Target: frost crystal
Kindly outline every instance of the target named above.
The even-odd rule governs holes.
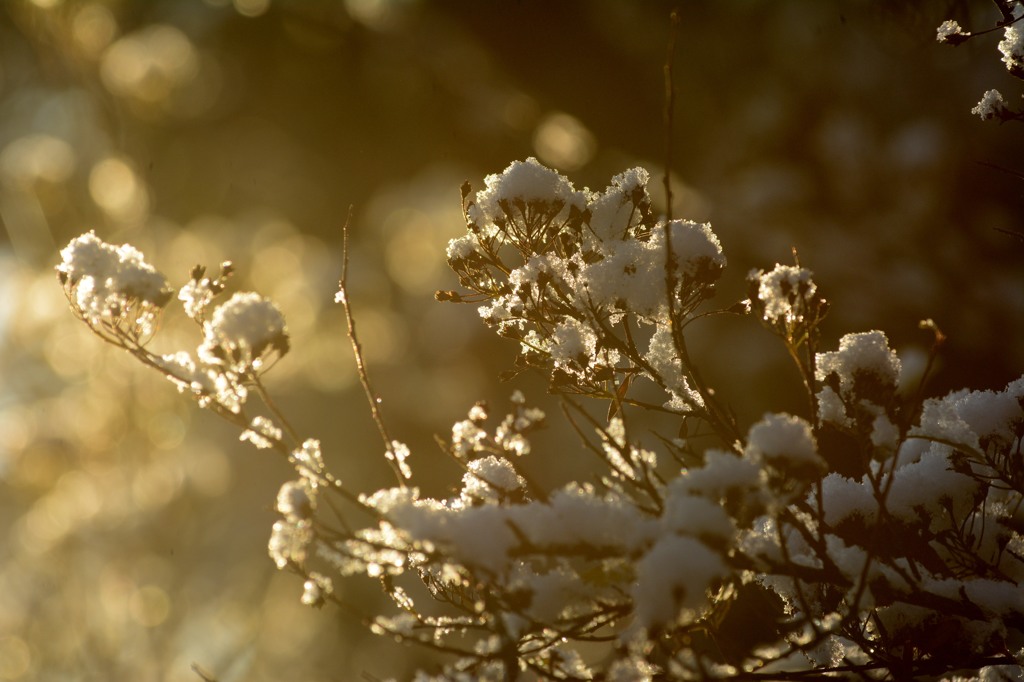
[[[984,93],[983,97],[974,108],[970,112],[978,116],[983,120],[995,118],[999,118],[1004,114],[1010,110],[1002,94],[997,89],[990,89]]]
[[[726,568],[721,556],[699,541],[691,538],[669,535],[660,540],[637,563],[637,580],[633,588],[637,619],[642,626],[647,627],[674,623],[678,619],[685,623],[696,619],[708,604],[707,591],[713,581],[726,573]]]
[[[650,340],[648,349],[644,357],[668,391],[670,398],[665,407],[678,413],[684,414],[705,406],[700,394],[692,388],[683,371],[682,364],[676,354],[670,327],[666,325],[659,325]]]
[[[870,413],[873,419],[884,408],[891,403],[896,392],[901,366],[896,353],[889,348],[887,336],[878,330],[864,333],[848,334],[841,338],[838,351],[817,354],[816,379],[824,385],[819,394],[819,414],[822,419],[838,424],[849,426],[858,412]],[[853,412],[848,413],[847,407],[855,408]]]
[[[1002,60],[1009,72],[1015,75],[1024,75],[1024,33],[1017,22],[1004,28],[1004,36],[998,45],[999,51],[1002,55]],[[1014,4],[1014,18],[1020,18],[1024,10],[1019,2]]]
[[[780,322],[790,324],[801,321],[806,313],[805,303],[816,293],[816,286],[812,279],[812,273],[804,268],[778,264],[773,270],[767,273],[756,271],[751,274],[751,278],[757,281],[757,297],[762,302],[764,310],[764,320],[774,323]]]
[[[488,417],[486,406],[482,404],[478,403],[471,408],[468,414],[469,420],[474,423],[479,423],[485,421]]]
[[[291,522],[297,522],[311,518],[316,505],[315,489],[308,479],[304,478],[297,481],[292,481],[284,483],[278,492],[276,510]]]
[[[179,290],[178,299],[182,301],[186,314],[194,320],[201,320],[206,308],[213,299],[215,295],[208,278],[190,281]]]
[[[629,657],[631,658],[615,661],[609,669],[607,678],[608,682],[651,682],[653,675],[660,671],[658,668],[644,659],[637,657]]]
[[[283,569],[291,563],[301,564],[305,561],[307,548],[314,538],[311,523],[307,520],[292,521],[286,520],[279,520],[274,523],[270,540],[268,544],[268,553],[279,569]]]
[[[396,635],[410,636],[414,633],[414,629],[419,623],[418,619],[412,613],[401,613],[393,617],[377,616],[374,620],[374,630],[379,634],[383,634],[390,633]]]
[[[179,352],[160,356],[155,359],[156,364],[166,373],[169,379],[177,385],[180,391],[191,391],[199,395],[207,395],[213,392],[216,387],[215,378],[196,362],[188,352],[180,351]]]
[[[600,241],[619,240],[639,229],[643,211],[650,204],[646,199],[646,187],[649,180],[649,174],[645,169],[636,167],[613,177],[609,186],[604,193],[592,197],[589,204],[591,215],[590,226],[592,234]]]
[[[462,501],[470,505],[475,501],[499,502],[506,498],[512,493],[525,487],[525,480],[517,474],[514,468],[508,460],[491,455],[487,457],[472,461],[467,467],[469,471],[463,475],[463,487],[461,495]]]
[[[412,471],[407,462],[407,460],[410,455],[410,450],[407,445],[396,440],[391,442],[391,447],[386,453],[387,459],[392,460],[396,463],[402,476],[407,480],[412,477]]]
[[[250,441],[255,447],[263,449],[273,447],[275,442],[280,442],[282,438],[282,431],[268,418],[261,416],[257,416],[252,421],[249,429],[243,431],[240,437],[240,441]]]
[[[930,447],[918,461],[909,463],[896,470],[887,501],[889,512],[896,517],[911,521],[917,519],[922,511],[937,519],[941,519],[951,511],[957,518],[962,518],[973,505],[973,499],[980,486],[972,477],[954,471],[948,447]]]
[[[516,161],[511,164],[500,174],[490,175],[485,178],[486,189],[477,194],[477,203],[487,220],[502,222],[507,212],[503,205],[518,201],[523,202],[535,201],[550,202],[564,206],[574,205],[582,209],[585,205],[585,194],[576,191],[570,181],[556,172],[543,166],[535,158],[531,157],[524,161]]]
[[[745,454],[753,461],[769,465],[783,472],[792,473],[824,471],[827,467],[818,454],[810,424],[798,417],[782,414],[770,414],[750,428]]]
[[[895,387],[900,373],[900,362],[895,352],[889,348],[888,340],[884,332],[876,331],[843,335],[838,351],[822,353],[817,355],[818,380],[822,381],[831,373],[836,373],[840,379],[840,387],[852,389],[857,375],[863,373],[871,374],[885,385]]]
[[[91,325],[129,323],[128,331],[138,336],[152,333],[152,324],[160,310],[168,303],[173,294],[164,277],[143,259],[143,254],[128,244],[117,246],[104,243],[91,231],[70,242],[61,252],[63,261],[56,268],[76,308]],[[134,319],[126,320],[125,315],[132,315]]]
[[[851,517],[856,516],[865,520],[874,521],[877,517],[877,505],[869,485],[846,478],[837,473],[831,473],[822,480],[822,496],[825,514],[824,518],[827,523],[834,526]]]
[[[668,225],[674,255],[682,276],[686,278],[699,279],[705,277],[715,280],[727,263],[718,237],[712,230],[710,224],[683,220],[674,220]],[[654,231],[654,241],[656,245],[665,239],[665,229],[659,225]]]
[[[300,472],[307,472],[314,478],[319,474],[323,473],[325,469],[323,458],[321,453],[320,442],[316,439],[307,439],[301,446],[292,452],[292,457]]]
[[[899,429],[886,414],[879,414],[872,423],[872,427],[870,439],[873,445],[891,450],[895,449],[899,440],[900,434]]]
[[[272,302],[254,293],[236,293],[225,303],[217,307],[211,320],[204,324],[205,338],[199,349],[200,357],[212,364],[223,364],[236,371],[243,372],[251,368],[257,370],[262,366],[264,353],[272,349],[283,355],[288,349],[288,337],[283,315]]]
[[[301,599],[301,603],[308,606],[319,607],[323,605],[327,597],[333,593],[333,584],[330,578],[316,572],[310,572],[309,577],[304,584],[304,590]]]
[[[941,23],[937,30],[937,38],[938,42],[943,43],[957,44],[967,37],[967,35],[957,21],[953,20],[946,20]]]
[[[1024,423],[1024,377],[1010,383],[1002,392],[964,390],[951,393],[940,399],[930,399],[925,401],[919,427],[912,432],[916,435],[948,441],[977,449],[982,448],[982,441],[987,444],[996,443],[1010,447],[1019,437],[1019,431]]]
[[[689,469],[683,472],[674,485],[679,485],[689,494],[708,498],[716,502],[721,502],[734,497],[752,495],[763,483],[760,468],[750,459],[739,457],[732,453],[719,450],[710,450],[705,455],[704,467]]]
[[[551,342],[549,349],[552,358],[557,366],[571,369],[574,364],[586,366],[595,355],[597,338],[592,329],[580,321],[570,318],[559,323],[551,334]]]
[[[471,419],[467,419],[454,424],[452,430],[452,449],[459,456],[464,456],[481,448],[487,437],[487,432],[483,429],[479,427],[475,421]]]
[[[684,477],[679,477],[670,483],[666,491],[665,506],[661,519],[661,523],[666,531],[702,538],[716,538],[720,543],[729,544],[735,533],[735,527],[727,512],[718,501],[704,496],[694,495],[688,481]]]
[[[652,315],[666,305],[665,268],[666,255],[648,242],[628,241],[613,247],[607,257],[586,267],[580,278],[592,300],[601,305],[632,309],[642,315]]]
[[[464,260],[470,257],[477,252],[477,242],[473,234],[468,234],[461,237],[451,239],[448,244],[446,252],[446,257],[450,260]]]
[[[592,300],[600,304],[624,308],[644,317],[654,316],[666,308],[666,267],[668,260],[664,222],[653,228],[651,238],[647,241],[633,240],[605,245],[609,252],[605,258],[587,267],[580,277]],[[709,284],[715,281],[726,263],[719,241],[708,225],[675,219],[668,227],[671,236],[674,265],[679,276],[686,282]]]

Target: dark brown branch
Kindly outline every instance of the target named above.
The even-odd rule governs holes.
[[[666,221],[671,223],[673,198],[670,178],[672,165],[673,123],[675,96],[672,70],[675,50],[675,44],[680,18],[678,10],[673,10],[670,14],[670,31],[666,59],[664,66],[665,94],[665,107],[664,111],[665,125],[665,168],[663,180],[666,194]]]

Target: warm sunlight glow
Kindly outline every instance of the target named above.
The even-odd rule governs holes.
[[[63,183],[70,177],[76,168],[76,155],[74,149],[64,140],[56,136],[44,134],[34,134],[18,138],[8,143],[0,152],[0,175],[5,181],[23,188],[30,188],[36,180],[52,183]]]
[[[95,203],[112,218],[121,222],[129,223],[138,221],[146,214],[149,204],[148,193],[145,186],[126,160],[119,158],[109,157],[96,164],[89,175],[89,191]]]
[[[534,147],[540,160],[551,166],[569,171],[578,169],[590,161],[596,150],[596,139],[578,119],[566,113],[556,112],[544,117],[536,129],[534,136]]]
[[[199,67],[199,59],[196,49],[184,32],[174,26],[156,23],[117,40],[105,53],[101,65],[101,75],[104,83],[113,94],[134,99],[144,104],[155,105],[165,101],[196,77]]]
[[[98,56],[112,41],[116,37],[118,29],[117,22],[112,12],[107,6],[97,2],[83,5],[76,11],[72,20],[71,29],[75,41],[85,54],[91,57]]]

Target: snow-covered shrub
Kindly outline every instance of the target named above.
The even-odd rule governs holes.
[[[467,233],[449,244],[446,256],[464,291],[438,291],[438,299],[475,304],[485,324],[514,342],[517,352],[510,375],[531,369],[545,373],[569,420],[599,464],[560,489],[545,489],[524,474],[521,457],[534,457],[529,437],[549,419],[517,391],[502,418],[480,403],[452,427],[446,450],[464,472],[442,499],[421,494],[406,446],[391,438],[362,361],[343,276],[338,299],[345,307],[358,366],[395,480],[393,488],[354,491],[331,473],[318,440],[296,433],[267,394],[260,375],[290,348],[284,318],[273,304],[255,293],[238,293],[211,309],[231,269],[211,281],[199,267],[178,294],[202,335],[196,351],[157,355],[146,348],[159,312],[174,298],[165,280],[132,247],[106,245],[90,233],[70,242],[58,271],[73,311],[98,334],[168,377],[182,391],[238,426],[245,441],[278,451],[294,465],[295,478],[281,485],[268,552],[277,566],[303,576],[302,603],[347,605],[338,581],[364,576],[379,582],[394,603],[391,612],[367,616],[372,631],[449,654],[445,667],[420,673],[417,680],[636,680],[714,678],[798,679],[832,672],[881,679],[1020,676],[1024,653],[1024,377],[997,391],[963,391],[924,401],[920,386],[902,386],[900,362],[882,331],[849,334],[823,347],[819,327],[829,308],[809,270],[795,263],[749,273],[750,298],[718,310],[708,306],[727,260],[711,225],[658,219],[652,211],[646,170],[638,168],[619,174],[604,191],[577,190],[565,177],[529,158],[486,178],[483,191],[462,190]],[[691,326],[711,312],[752,316],[772,332],[790,353],[807,390],[807,411],[798,415],[767,412],[755,424],[740,424],[694,363],[687,346]],[[655,413],[673,429],[653,439],[634,424],[639,411]]]

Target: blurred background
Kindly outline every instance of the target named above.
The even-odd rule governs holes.
[[[1024,231],[1024,139],[1018,125],[982,122],[969,111],[989,87],[1018,103],[1021,88],[999,63],[997,32],[952,49],[934,41],[939,22],[955,18],[968,29],[990,28],[998,18],[994,3],[782,0],[705,3],[607,0],[472,2],[409,0],[8,0],[0,6],[0,598],[0,680],[199,680],[194,663],[219,680],[341,680],[408,677],[413,653],[365,633],[351,616],[301,607],[299,579],[276,572],[266,555],[274,495],[290,470],[282,460],[237,442],[237,432],[95,337],[71,315],[52,271],[66,242],[90,228],[109,243],[132,242],[179,287],[193,265],[233,260],[239,270],[231,287],[269,294],[286,313],[294,350],[266,378],[302,435],[321,438],[329,465],[355,489],[372,491],[391,482],[355,376],[341,310],[332,301],[340,271],[340,228],[353,204],[351,292],[370,369],[395,435],[413,446],[413,468],[437,474],[436,494],[445,495],[458,474],[432,443],[479,398],[501,406],[514,387],[543,402],[544,382],[527,377],[513,386],[494,381],[515,351],[491,338],[472,308],[432,302],[433,290],[457,286],[443,262],[446,240],[463,232],[458,187],[531,155],[569,175],[578,187],[604,188],[613,174],[644,164],[660,182],[665,152],[663,73],[672,7],[681,11],[673,70],[677,96],[672,152],[676,215],[711,221],[731,262],[718,293],[723,308],[744,296],[747,270],[792,261],[793,247],[833,304],[823,343],[830,350],[844,332],[884,328],[910,368],[921,366],[931,340],[917,322],[932,317],[950,337],[931,393],[964,387],[999,389],[1024,369],[1024,243],[1005,231]],[[726,319],[695,330],[694,354],[746,426],[767,410],[803,410],[798,381],[781,350],[753,319]],[[155,350],[193,349],[199,340],[180,310],[169,310]],[[569,477],[567,446],[555,432],[530,464],[555,481]],[[373,605],[375,587],[359,582],[338,587],[357,602]],[[651,190],[665,210],[658,181]]]

